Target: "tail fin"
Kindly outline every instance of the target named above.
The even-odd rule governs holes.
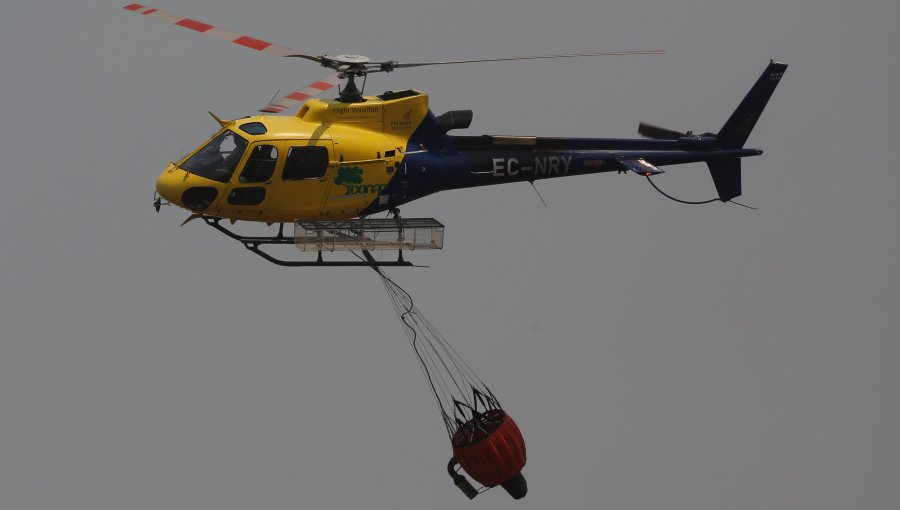
[[[721,147],[727,149],[742,148],[747,140],[758,119],[787,67],[785,64],[772,61],[768,66],[728,120],[723,126],[717,135]]]
[[[726,202],[741,195],[742,191],[741,186],[741,160],[736,158],[721,160],[708,160],[707,164],[721,201]]]
[[[728,120],[716,136],[722,149],[738,149],[743,147],[762,112],[779,82],[788,65],[772,61],[768,66]],[[725,202],[741,195],[741,160],[737,158],[706,161],[721,201]]]

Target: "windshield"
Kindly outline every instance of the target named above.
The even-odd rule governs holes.
[[[228,129],[217,136],[179,166],[183,169],[192,174],[225,183],[229,181],[248,143],[249,142]]]

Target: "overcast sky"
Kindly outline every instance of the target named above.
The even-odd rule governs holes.
[[[664,56],[526,62],[413,69],[369,78],[368,92],[414,88],[429,92],[435,113],[471,107],[475,113],[470,133],[631,138],[642,120],[678,130],[717,131],[772,57],[790,65],[748,144],[766,152],[744,162],[744,201],[759,211],[726,205],[686,206],[664,199],[636,175],[594,175],[538,182],[546,209],[527,183],[442,193],[403,207],[404,217],[435,217],[446,225],[445,250],[412,257],[431,268],[388,271],[500,398],[527,438],[529,495],[519,502],[497,489],[469,502],[444,472],[451,444],[382,285],[370,269],[278,269],[198,221],[179,228],[186,211],[152,209],[153,184],[164,165],[205,140],[217,127],[206,110],[228,119],[251,114],[275,94],[309,83],[324,74],[314,63],[271,57],[127,13],[119,2],[3,1],[0,5],[0,147],[3,181],[0,191],[0,507],[13,510],[477,509],[754,510],[886,510],[900,502],[900,272],[898,266],[900,91],[900,5],[896,1],[706,0],[556,1],[472,0],[264,1],[162,0],[157,7],[314,54],[363,53],[371,57],[413,61],[626,49],[666,49]],[[668,192],[691,201],[715,196],[705,165],[670,167],[656,182]]]

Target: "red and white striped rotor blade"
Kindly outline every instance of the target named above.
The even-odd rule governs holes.
[[[126,10],[132,11],[150,18],[179,26],[210,36],[225,40],[255,50],[277,56],[299,55],[309,59],[318,61],[318,57],[303,54],[293,49],[282,46],[217,27],[188,18],[182,17],[165,11],[139,4],[131,4],[123,7]]]
[[[280,113],[287,109],[299,104],[310,98],[330,89],[339,84],[341,79],[338,73],[333,73],[315,82],[284,96],[258,111],[270,113]]]

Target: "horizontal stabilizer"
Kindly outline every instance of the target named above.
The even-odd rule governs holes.
[[[631,159],[629,160],[621,160],[620,163],[626,168],[637,174],[644,176],[658,175],[659,174],[664,173],[664,171],[643,159]]]
[[[641,122],[638,129],[638,133],[645,137],[653,139],[676,140],[689,134]]]

